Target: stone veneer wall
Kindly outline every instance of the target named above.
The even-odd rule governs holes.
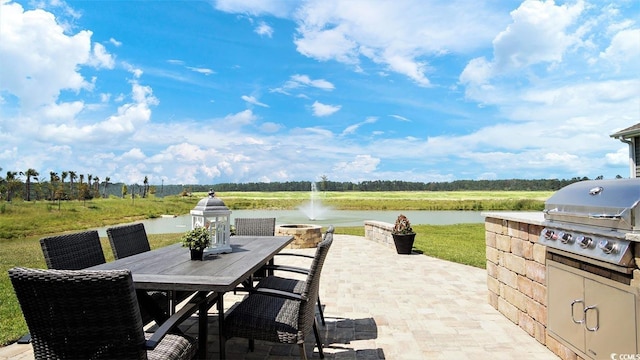
[[[374,241],[393,248],[395,249],[395,247],[391,233],[395,224],[393,224],[379,221],[364,221],[365,233],[365,238],[368,240]]]
[[[547,335],[547,300],[546,271],[546,247],[538,243],[538,239],[543,227],[538,221],[529,222],[525,219],[517,220],[511,217],[503,218],[492,217],[490,213],[485,220],[486,258],[488,301],[493,307],[562,359],[582,359],[578,355],[555,339]]]
[[[541,343],[546,344],[547,295],[546,282],[546,247],[537,243],[542,226],[495,218],[486,218],[485,225],[487,282],[488,286],[488,302],[495,308]]]

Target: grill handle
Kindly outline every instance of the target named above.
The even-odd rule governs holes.
[[[589,214],[577,212],[560,211],[556,208],[552,209],[546,209],[542,211],[546,214],[570,216],[572,217],[589,219],[618,220],[622,219],[624,214],[628,210],[626,209],[619,213],[615,214],[593,214],[589,213]]]
[[[579,324],[583,324],[585,321],[584,315],[586,312],[586,308],[584,311],[582,305],[580,311],[583,315],[582,319],[578,320],[575,319],[574,305],[577,304],[583,304],[584,306],[584,300],[582,299],[578,299],[573,301],[570,305],[571,309],[571,318],[574,323]]]

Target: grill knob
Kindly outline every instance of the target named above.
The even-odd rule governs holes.
[[[601,240],[599,244],[599,247],[604,253],[609,254],[614,254],[618,252],[618,246],[615,242],[607,240]]]
[[[556,240],[557,238],[553,230],[546,230],[544,234],[545,238],[549,240]]]
[[[594,245],[593,242],[592,238],[585,236],[579,236],[577,239],[577,241],[580,247],[584,249],[593,248]]]
[[[562,243],[567,244],[571,244],[574,242],[573,239],[572,235],[568,233],[562,233],[560,237]]]

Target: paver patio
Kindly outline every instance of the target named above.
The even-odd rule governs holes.
[[[356,236],[336,235],[322,273],[320,292],[327,324],[319,327],[324,341],[325,359],[510,359],[519,358],[532,360],[559,359],[555,355],[487,303],[486,270],[415,254],[399,255],[391,248]],[[281,345],[256,341],[255,352],[248,352],[246,339],[232,339],[227,342],[227,359],[298,359],[298,350],[296,345]],[[14,344],[0,349],[0,360],[33,359],[32,346]],[[209,358],[218,358],[217,321],[211,316],[209,342]],[[184,330],[193,335],[197,334],[197,319],[192,317],[184,325]],[[318,351],[313,346],[313,334],[310,334],[306,349],[309,357],[318,358]],[[242,294],[228,294],[224,302],[229,305],[242,298]],[[287,263],[294,265],[308,264],[306,259],[286,257]],[[313,255],[315,249],[285,250]]]

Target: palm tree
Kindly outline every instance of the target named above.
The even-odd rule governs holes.
[[[106,194],[107,186],[110,180],[110,177],[105,177],[104,186],[103,197],[106,198],[107,196]]]
[[[70,192],[72,195],[73,191],[73,184],[75,179],[77,179],[77,175],[75,171],[69,171],[70,183]]]
[[[61,171],[61,186],[62,184],[63,193],[65,193],[64,186],[65,180],[68,176],[68,172],[67,171],[63,171],[62,173]]]
[[[40,174],[34,169],[30,168],[25,172],[20,172],[20,175],[22,175],[26,176],[25,186],[26,190],[26,201],[30,201],[31,199],[31,177],[36,177]]]
[[[3,179],[0,175],[0,185],[4,184],[4,177]],[[2,186],[1,186],[0,187],[0,201],[2,198]],[[2,169],[0,166],[0,171],[1,173]]]
[[[55,189],[57,181],[60,179],[57,173],[52,171],[50,173],[51,195],[51,200],[54,200],[55,198]]]
[[[80,174],[79,177],[79,183],[82,184],[83,184],[84,178],[84,174]]]
[[[148,178],[146,175],[144,178],[143,185],[144,183],[143,196],[141,197],[145,198],[147,195],[149,187],[149,183]]]
[[[93,197],[98,197],[100,195],[99,190],[99,180],[100,180],[98,176],[95,176],[93,182],[94,180],[94,184],[93,184],[95,196]]]
[[[18,173],[17,172],[7,171],[6,175],[5,180],[7,184],[7,201],[11,201],[12,199],[13,192],[16,185],[17,180],[16,175],[18,175]]]

